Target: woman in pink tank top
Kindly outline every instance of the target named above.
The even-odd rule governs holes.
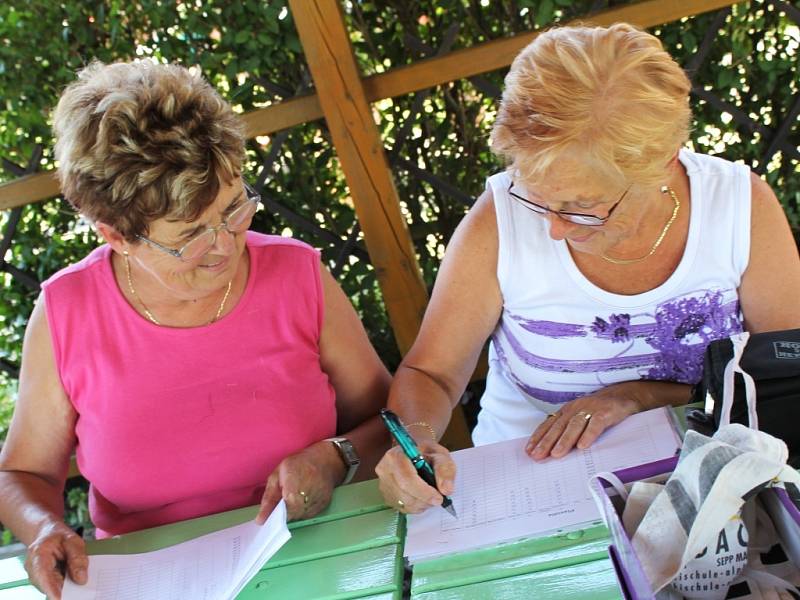
[[[88,563],[82,540],[62,521],[62,497],[70,455],[75,452],[80,470],[90,483],[90,513],[99,538],[259,503],[261,523],[283,497],[290,518],[309,518],[327,506],[334,487],[357,476],[367,478],[389,443],[377,415],[386,398],[390,376],[375,353],[352,306],[313,249],[299,241],[247,231],[261,199],[241,178],[244,143],[242,124],[207,82],[178,66],[138,63],[88,66],[62,96],[54,116],[61,186],[65,197],[95,225],[107,243],[46,281],[27,328],[16,413],[0,458],[0,518],[29,548],[27,567],[32,581],[50,597],[59,598],[63,579],[60,563],[77,583],[85,582]]]

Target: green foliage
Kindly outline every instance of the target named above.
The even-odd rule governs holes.
[[[88,484],[82,477],[70,482],[65,492],[65,522],[74,529],[93,529],[88,512]]]
[[[10,381],[0,387],[0,440],[5,440],[13,412],[14,404],[14,399],[16,395],[16,381]]]
[[[798,25],[772,3],[753,2],[733,5],[730,16],[714,40],[708,58],[695,73],[689,73],[695,87],[707,90],[731,107],[724,110],[710,102],[700,100],[693,103],[694,117],[693,144],[699,151],[746,163],[767,179],[781,201],[793,228],[800,229],[800,129],[797,121],[786,123],[788,114],[798,95],[798,66],[800,62],[800,31]],[[686,22],[675,23],[655,30],[670,52],[682,65],[689,65],[714,17],[710,15],[703,15]],[[790,127],[784,145],[794,150],[792,156],[780,151],[771,155],[773,138],[783,123]],[[750,118],[744,125],[731,117],[734,110]]]

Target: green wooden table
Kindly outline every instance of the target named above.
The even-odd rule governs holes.
[[[403,543],[405,535],[405,520],[384,505],[374,480],[338,488],[328,509],[313,519],[290,524],[293,537],[250,582],[239,596],[239,600],[255,600],[263,598],[400,600],[403,587]],[[596,521],[576,531],[514,542],[415,564],[411,579],[410,596],[416,600],[502,600],[515,598],[616,600],[621,598],[613,568],[607,554],[610,539],[605,525]],[[255,515],[255,507],[238,510],[125,535],[119,538],[87,543],[90,553],[135,553],[159,548],[245,521]],[[0,561],[0,600],[22,600],[43,598],[28,582],[19,557]],[[679,426],[685,430],[685,409],[675,410]]]
[[[607,550],[610,540],[607,529],[599,522],[568,533],[518,541],[452,556],[422,562],[414,565],[411,587],[411,598],[417,600],[475,600],[487,598],[498,600],[526,598],[570,600],[574,599],[617,600],[621,598],[613,568],[608,558]]]
[[[255,600],[264,598],[336,600],[357,599],[380,600],[400,600],[403,580],[402,542],[405,535],[405,521],[394,511],[386,508],[378,491],[377,482],[373,480],[338,488],[328,509],[313,519],[289,524],[293,536],[248,584],[238,597],[239,600]],[[141,531],[114,538],[86,543],[89,554],[115,553],[120,554],[151,551],[255,518],[256,506]],[[43,595],[30,585],[22,565],[22,556],[0,561],[0,600],[43,599]]]
[[[622,598],[613,566],[608,556],[607,549],[611,542],[608,529],[599,521],[572,532],[502,544],[489,548],[422,562],[414,565],[411,583],[411,598],[415,600],[475,600],[487,598],[498,600],[525,598],[572,600],[618,600]],[[673,410],[678,430],[685,431],[687,427],[685,413],[687,408],[699,408],[698,404]]]

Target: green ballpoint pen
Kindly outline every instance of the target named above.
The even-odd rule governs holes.
[[[429,485],[435,489],[437,489],[434,470],[421,454],[414,441],[400,421],[396,414],[387,409],[381,409],[381,416],[384,423],[405,454],[412,463],[420,477]],[[454,517],[458,518],[451,499],[444,494],[441,506]]]

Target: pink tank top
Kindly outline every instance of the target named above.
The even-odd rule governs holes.
[[[47,312],[57,368],[64,388],[77,414],[77,465],[90,484],[89,509],[99,538],[259,503],[268,476],[284,457],[336,433],[335,393],[320,365],[319,342],[324,309],[317,251],[297,240],[248,232],[250,271],[245,290],[234,310],[215,323],[197,328],[163,328],[144,319],[128,304],[118,288],[111,267],[111,250],[107,245],[97,249],[80,262],[57,273],[44,284]]]

